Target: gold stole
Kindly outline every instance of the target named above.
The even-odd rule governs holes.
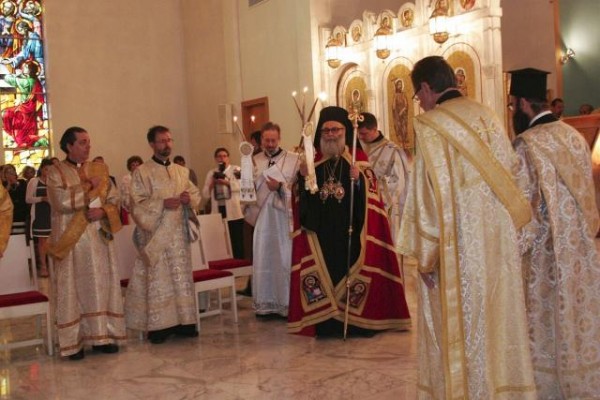
[[[13,204],[11,200],[8,192],[3,185],[0,185],[0,255],[3,254],[7,246],[11,229],[13,216]]]
[[[93,163],[86,163],[79,168],[78,172],[83,190],[87,200],[99,197],[107,218],[101,221],[102,230],[109,233],[115,233],[121,228],[121,224],[117,214],[113,212],[115,206],[105,203],[110,189],[110,184],[107,167],[104,164],[91,162]],[[58,241],[49,245],[48,253],[56,259],[61,260],[65,258],[73,248],[79,240],[81,236],[85,231],[89,222],[86,217],[87,207],[83,209],[76,211],[67,227]],[[96,188],[92,189],[87,176],[92,177],[100,177],[100,183]],[[66,180],[61,170],[62,166],[57,166],[63,185],[63,189],[67,189]]]
[[[438,135],[430,135],[426,141],[419,142],[427,169],[431,174],[437,199],[437,207],[441,214],[440,223],[440,266],[440,290],[442,309],[442,356],[446,379],[446,398],[468,398],[467,367],[464,343],[464,327],[463,322],[459,260],[457,245],[456,212],[452,205],[452,197],[455,192],[452,179],[447,185],[439,185],[439,176],[448,175],[452,169],[449,160],[448,148],[444,141],[456,149],[480,172],[481,176],[508,211],[517,230],[531,220],[531,207],[516,184],[512,176],[496,159],[491,150],[479,136],[477,132],[444,105],[436,107],[437,113],[429,113],[416,117],[417,121],[435,131]],[[447,117],[444,121],[445,128],[433,119]],[[443,200],[450,208],[447,213],[441,210]],[[436,149],[441,149],[443,157],[433,158],[433,154],[439,153]]]

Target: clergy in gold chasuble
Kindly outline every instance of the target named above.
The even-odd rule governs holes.
[[[517,231],[532,219],[530,207],[514,180],[518,162],[509,140],[500,122],[489,109],[462,96],[455,90],[439,98],[435,107],[415,118],[416,144],[417,152],[400,232],[399,251],[417,259],[419,271],[436,284],[430,288],[422,278],[418,283],[418,352],[419,360],[418,399],[536,399],[528,340],[523,286]]]
[[[533,221],[529,226],[529,247],[523,259],[523,271],[526,283],[526,301],[535,378],[540,399],[583,399],[600,398],[600,262],[594,238],[599,227],[589,147],[583,137],[574,129],[549,115],[536,120],[533,127],[518,136],[514,143],[522,165],[519,177],[526,194],[533,207]]]
[[[117,261],[113,243],[113,236],[121,227],[119,216],[119,193],[110,182],[107,167],[100,163],[87,162],[78,165],[66,160],[50,168],[47,180],[49,201],[51,205],[52,223],[52,230],[48,252],[54,259],[54,275],[52,276],[56,299],[56,319],[60,352],[63,357],[77,353],[84,344],[97,346],[115,343],[126,339],[126,335]],[[86,212],[89,206],[102,208],[106,215],[101,221],[89,222],[86,218]],[[95,189],[90,189],[89,178],[100,177],[100,183]]]
[[[136,225],[134,233],[134,242],[139,252],[128,286],[125,305],[127,326],[133,329],[145,331],[156,331],[180,325],[190,325],[196,323],[195,291],[192,273],[190,239],[188,229],[188,214],[198,207],[200,200],[199,190],[189,179],[189,169],[170,162],[164,164],[152,157],[134,171],[130,190],[131,202],[131,214]],[[188,207],[181,206],[176,209],[166,209],[163,205],[164,199],[176,197],[187,190],[192,198]]]
[[[6,249],[11,229],[13,213],[13,205],[9,195],[4,186],[0,185],[0,255],[2,255]]]

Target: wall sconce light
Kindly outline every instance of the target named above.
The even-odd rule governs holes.
[[[429,28],[435,42],[441,44],[448,40],[449,36],[449,25],[447,12],[442,8],[436,8],[433,12],[429,20]]]
[[[376,52],[377,57],[383,60],[390,56],[391,51],[392,37],[393,31],[387,26],[382,24],[377,30],[374,35],[374,40]]]
[[[576,54],[574,50],[570,48],[568,48],[566,52],[562,57],[561,55],[560,62],[562,64],[566,64],[570,59],[574,59]]]
[[[330,67],[335,69],[341,65],[341,56],[343,44],[340,38],[331,37],[328,41],[325,47],[325,56],[327,63]]]

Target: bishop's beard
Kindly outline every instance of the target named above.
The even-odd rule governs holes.
[[[322,154],[326,157],[337,157],[342,155],[344,151],[345,147],[345,139],[342,135],[338,138],[328,139],[321,137],[320,142],[320,150]]]

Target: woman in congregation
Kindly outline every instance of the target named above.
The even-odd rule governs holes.
[[[51,213],[47,195],[46,181],[48,170],[52,163],[51,159],[43,159],[38,170],[37,177],[30,180],[27,187],[26,200],[27,204],[32,204],[31,211],[31,235],[37,243],[37,248],[40,265],[39,274],[42,277],[49,277],[47,265],[47,241],[51,231]]]

